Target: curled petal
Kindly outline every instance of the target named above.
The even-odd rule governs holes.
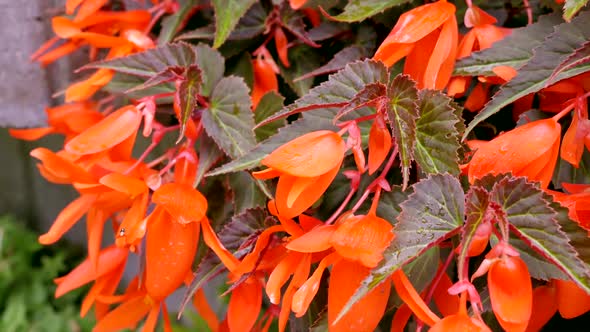
[[[276,198],[276,206],[278,214],[282,218],[292,218],[301,214],[315,203],[323,194],[332,182],[338,173],[341,164],[339,164],[328,172],[318,177],[312,184],[306,178],[302,178],[286,175],[281,176],[277,185]],[[298,186],[299,188],[297,195],[291,193],[294,187],[297,191]],[[305,183],[305,188],[301,190],[301,183]]]
[[[269,167],[286,174],[299,177],[314,177],[319,176],[328,172],[339,166],[343,159],[346,148],[345,143],[337,133],[325,130],[308,133],[285,144],[278,148],[272,153],[262,160],[262,164]]]
[[[114,112],[105,118],[69,141],[65,146],[65,150],[73,154],[84,155],[96,153],[104,151],[122,142],[130,136],[136,133],[139,127],[141,120],[141,113],[133,106],[127,106]]]
[[[201,193],[189,185],[178,183],[169,183],[161,186],[155,191],[152,197],[152,201],[156,204],[160,205],[179,222],[184,224],[198,221],[204,218],[207,208],[207,200]]]
[[[306,233],[291,241],[286,245],[287,249],[294,251],[305,253],[321,252],[328,249],[332,247],[331,240],[332,235],[336,229],[336,226],[332,225],[322,225],[313,229]]]
[[[135,327],[142,318],[146,316],[152,307],[148,302],[144,296],[138,296],[125,302],[110,312],[99,321],[92,331],[95,332],[114,332],[126,329],[134,329]]]
[[[383,257],[383,252],[394,238],[393,227],[390,223],[383,219],[370,214],[365,216],[356,216],[349,218],[337,228],[332,237],[331,242],[334,248],[342,257],[359,262],[367,267],[375,267]]]
[[[98,268],[96,271],[92,263],[89,258],[84,261],[73,270],[65,276],[56,279],[55,282],[58,285],[56,289],[55,296],[56,298],[60,297],[68,292],[94,280],[99,277],[108,273],[118,268],[121,264],[125,264],[129,250],[112,246],[101,251],[98,260]]]
[[[369,174],[373,174],[381,165],[387,156],[392,145],[392,139],[390,131],[386,126],[382,118],[377,118],[372,125],[369,136],[369,149],[368,166]]]
[[[83,195],[73,201],[61,211],[56,219],[47,233],[39,236],[39,241],[41,244],[48,245],[56,242],[78,221],[86,214],[96,199],[96,195]]]
[[[142,181],[134,177],[114,172],[106,175],[102,177],[99,181],[102,184],[112,189],[129,195],[131,199],[143,193],[147,192],[148,188],[144,181]]]
[[[315,296],[319,288],[322,274],[326,267],[339,258],[336,254],[333,253],[322,259],[312,275],[295,293],[292,300],[292,310],[296,315],[296,317],[300,317],[304,315]]]
[[[431,326],[438,322],[441,319],[433,313],[420,296],[406,276],[404,272],[399,268],[392,276],[393,283],[397,292],[400,297],[410,308],[415,315],[427,325]]]

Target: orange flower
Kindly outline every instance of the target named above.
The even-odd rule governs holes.
[[[252,109],[255,110],[261,98],[269,91],[278,91],[278,84],[277,75],[279,71],[270,54],[265,50],[252,61],[254,76],[254,83],[251,95],[252,101]]]
[[[559,151],[559,143],[561,126],[555,119],[545,119],[528,123],[503,134],[488,142],[481,145],[475,152],[469,164],[468,174],[470,183],[488,174],[497,174],[510,172],[515,176],[527,176],[529,181],[540,181],[542,188],[547,188],[551,179]]]
[[[531,278],[527,266],[521,258],[516,256],[505,256],[493,262],[488,271],[488,285],[493,312],[501,326],[508,331],[525,331],[532,313],[533,299],[533,294]]]
[[[338,134],[331,131],[323,130],[306,134],[285,144],[263,159],[261,163],[269,168],[263,171],[253,173],[254,176],[260,179],[267,179],[279,176],[279,180],[276,193],[276,206],[279,215],[285,218],[292,218],[302,213],[317,201],[328,187],[336,176],[343,160],[346,148],[346,144]]]
[[[466,26],[471,29],[461,40],[458,47],[457,59],[463,58],[469,56],[472,52],[482,50],[490,47],[495,42],[502,39],[510,33],[510,29],[495,26],[497,22],[496,18],[488,14],[475,5],[473,5],[466,10],[464,21]],[[485,86],[478,82],[469,95],[465,103],[465,108],[471,111],[476,111],[482,108],[488,98],[489,85]],[[448,96],[461,96],[467,89],[471,80],[471,77],[454,77],[448,82]]]
[[[357,262],[346,260],[340,260],[332,268],[328,291],[328,313],[329,331],[334,332],[371,332],[375,330],[385,311],[389,297],[391,286],[391,282],[384,282],[370,291],[370,292],[357,302],[351,308],[339,321],[334,322],[347,302],[369,273],[370,269]]]
[[[557,307],[561,316],[568,319],[577,317],[589,311],[590,311],[590,294],[588,294],[571,280],[554,280],[556,287]]]
[[[447,316],[433,325],[429,332],[490,332],[491,330],[480,321],[463,313],[459,313]]]
[[[543,326],[550,320],[557,310],[556,287],[551,284],[536,287],[533,291],[533,297],[532,314],[526,330],[528,332],[535,332],[540,331]]]
[[[404,57],[407,57],[405,63],[403,72],[418,82],[418,88],[443,89],[450,79],[453,69],[457,52],[458,30],[455,14],[455,6],[444,0],[417,7],[401,15],[393,29],[377,50],[373,59],[382,61],[389,67]]]

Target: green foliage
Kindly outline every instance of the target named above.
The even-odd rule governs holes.
[[[55,288],[53,279],[68,272],[72,262],[81,257],[72,255],[71,248],[58,248],[48,249],[41,246],[37,241],[37,236],[12,217],[4,216],[0,218],[0,309],[0,331],[7,332],[15,332],[28,331],[32,332],[75,331],[90,331],[94,323],[90,316],[83,319],[79,317],[79,307],[83,294],[80,290],[70,293],[60,299],[54,299],[53,292]]]

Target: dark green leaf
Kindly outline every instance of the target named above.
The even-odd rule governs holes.
[[[104,91],[117,94],[124,94],[133,99],[139,99],[147,96],[151,96],[161,94],[169,94],[176,91],[176,88],[173,82],[159,84],[154,86],[137,89],[134,88],[142,85],[146,82],[144,78],[122,73],[116,73],[109,83],[103,88]]]
[[[382,192],[377,209],[377,215],[382,218],[387,220],[393,224],[397,221],[398,216],[401,212],[401,208],[400,204],[404,202],[412,192],[412,187],[404,191],[402,189],[400,186],[392,186],[391,191],[387,192]]]
[[[583,153],[578,168],[575,167],[568,162],[558,157],[558,162],[555,169],[553,176],[552,182],[557,189],[562,189],[562,183],[590,184],[590,152],[586,149]]]
[[[556,77],[564,71],[572,69],[577,66],[585,64],[590,62],[590,42],[586,42],[584,45],[579,48],[555,69],[551,76],[549,83],[551,83],[552,79]]]
[[[196,54],[196,62],[199,68],[201,69],[203,78],[203,83],[201,87],[201,95],[208,97],[213,89],[223,77],[225,70],[225,60],[221,54],[216,50],[205,44],[199,44],[193,48]]]
[[[533,57],[519,70],[518,75],[502,87],[470,123],[464,137],[478,124],[499,111],[504,107],[522,97],[540,90],[547,85],[556,65],[563,62],[590,39],[590,10],[580,14],[569,23],[564,23],[555,27],[555,32],[548,36],[541,46],[536,48]],[[566,79],[590,70],[590,64],[584,64],[564,71],[557,75],[555,81]]]
[[[409,0],[349,0],[342,13],[332,17],[332,19],[345,22],[355,22],[362,21],[367,18],[382,12],[387,9],[396,6],[409,2]]]
[[[254,113],[255,117],[255,122],[258,123],[281,110],[283,106],[284,99],[285,98],[272,91],[265,94],[261,99]],[[262,141],[277,133],[278,129],[286,124],[286,122],[283,118],[282,120],[277,120],[255,129],[255,133],[258,141]]]
[[[308,35],[309,38],[314,41],[321,41],[333,38],[351,29],[348,24],[337,22],[327,21],[323,21],[320,25],[309,30]]]
[[[366,84],[387,81],[387,70],[382,63],[369,60],[353,62],[342,70],[330,76],[328,81],[314,88],[307,94],[285,108],[279,113],[290,113],[292,109],[296,109],[314,105],[329,104],[346,102],[353,98],[358,91],[362,90]],[[289,125],[280,129],[277,134],[264,141],[246,155],[210,172],[208,176],[221,174],[254,168],[259,165],[260,160],[280,146],[300,136],[313,131],[322,130],[332,130],[337,131],[338,127],[332,124],[332,120],[339,108],[327,107],[316,111],[305,113],[301,118]],[[360,110],[353,115],[368,115],[370,110]]]
[[[411,163],[414,158],[414,148],[416,141],[416,131],[417,127],[416,122],[419,116],[419,109],[417,104],[418,98],[418,92],[415,82],[405,75],[398,75],[389,85],[387,91],[387,107],[386,109],[387,119],[392,129],[399,152],[402,170],[403,182],[402,187],[405,189],[409,181],[409,174]]]
[[[523,66],[533,55],[533,49],[542,44],[547,36],[553,32],[555,26],[563,22],[563,19],[557,14],[541,16],[537,22],[522,28],[514,29],[511,34],[501,40],[494,43],[493,47],[474,53],[469,57],[458,60],[455,66],[454,75],[474,76],[478,75],[489,76],[496,76],[492,70],[495,66],[509,66],[517,69]]]
[[[183,81],[179,84],[178,91],[179,104],[181,113],[179,121],[181,126],[180,131],[179,138],[177,142],[181,140],[185,133],[186,125],[197,105],[197,97],[200,92],[200,88],[202,81],[201,71],[196,65],[191,65],[186,71],[184,75],[185,77]]]
[[[239,58],[235,64],[228,71],[228,75],[232,75],[239,76],[243,77],[246,83],[252,92],[254,80],[254,74],[253,69],[252,58],[249,53],[243,53]]]
[[[375,107],[378,101],[386,96],[387,86],[380,82],[377,82],[368,84],[360,91],[344,106],[337,113],[336,120],[360,108],[371,106],[371,107]]]
[[[460,147],[459,134],[457,127],[460,121],[456,114],[456,110],[451,103],[451,99],[445,95],[438,91],[430,90],[421,90],[419,94],[419,102],[420,116],[416,122],[416,140],[414,153],[414,157],[423,172],[432,174],[448,172],[452,174],[458,174],[459,172],[457,151]]]
[[[459,261],[467,257],[467,253],[472,240],[478,228],[485,220],[489,204],[489,195],[488,191],[481,187],[476,186],[472,186],[467,193],[466,197],[465,210],[466,218],[465,225],[462,232],[461,251],[459,257]]]
[[[565,0],[564,9],[563,7],[564,12],[563,16],[565,20],[570,21],[577,12],[581,10],[582,7],[586,6],[589,0]]]
[[[425,179],[413,185],[414,192],[401,205],[402,210],[398,217],[398,222],[395,227],[396,236],[384,254],[384,259],[370,274],[363,282],[339,314],[340,317],[347,312],[353,304],[385,280],[396,270],[422,254],[427,250],[457,232],[463,224],[465,196],[460,183],[454,176],[447,174],[437,174]]]
[[[213,47],[218,48],[223,44],[234,28],[237,24],[239,20],[256,1],[254,0],[243,0],[239,1],[231,0],[213,0],[212,3],[215,11],[216,25],[216,33]]]
[[[213,140],[209,137],[207,133],[203,131],[200,136],[198,140],[198,150],[199,162],[195,183],[199,185],[206,172],[210,170],[212,166],[222,158],[224,154]]]
[[[197,0],[184,0],[186,1],[181,1],[181,5],[178,11],[171,15],[166,17],[162,21],[162,27],[160,32],[158,36],[158,45],[164,45],[170,42],[174,37],[177,32],[185,25],[186,21],[197,5]]]
[[[195,53],[192,47],[188,44],[179,41],[179,43],[169,44],[130,55],[102,61],[94,62],[82,67],[82,69],[93,68],[105,68],[128,74],[145,77],[151,77],[165,70],[169,67],[187,67],[195,63]]]
[[[520,254],[520,256],[527,265],[531,277],[540,280],[561,279],[567,279],[566,275],[555,265],[549,262],[539,254],[532,249],[526,242],[519,238],[511,238],[509,242]]]
[[[368,55],[365,50],[359,46],[353,45],[347,47],[336,53],[332,59],[328,63],[305,74],[295,79],[294,82],[314,77],[319,75],[323,75],[332,73],[344,68],[345,65],[349,63],[360,59]]]
[[[179,71],[181,72],[185,69],[183,68],[170,67],[165,70],[156,74],[156,75],[151,77],[146,81],[141,84],[134,87],[123,92],[128,95],[129,94],[138,91],[153,88],[157,86],[175,81],[180,75],[176,72]],[[125,74],[119,74],[122,75],[127,75]]]
[[[243,171],[230,174],[229,179],[230,186],[232,189],[233,196],[234,214],[239,214],[245,211],[245,210],[259,207],[264,208],[266,201],[266,197],[256,184],[256,182],[249,173]]]
[[[215,87],[211,95],[209,108],[202,113],[202,124],[207,133],[226,154],[234,159],[243,156],[256,145],[256,141],[253,129],[254,125],[254,120],[251,108],[251,102],[248,88],[242,78],[234,76],[230,76],[222,79]]]
[[[506,177],[495,185],[491,195],[492,200],[499,204],[505,213],[511,229],[533,249],[564,272],[586,291],[590,293],[590,268],[587,263],[581,260],[566,234],[561,228],[558,219],[558,213],[550,207],[551,202],[543,192],[533,184],[527,182],[525,178],[512,178]]]
[[[213,25],[206,25],[208,26],[201,27],[191,31],[186,32],[176,37],[176,40],[203,39],[211,40],[214,39],[215,33],[215,26]]]
[[[305,24],[303,20],[304,16],[302,12],[293,10],[285,1],[281,6],[279,15],[280,15],[282,23],[282,27],[293,35],[302,42],[307,45],[316,48],[321,46],[315,43],[314,41],[310,39],[306,30],[305,29]]]
[[[306,45],[299,45],[289,49],[288,53],[290,62],[290,67],[286,68],[281,62],[280,67],[280,73],[285,81],[293,90],[300,97],[308,93],[309,90],[313,84],[313,78],[302,79],[295,81],[295,79],[315,69],[319,66],[319,55],[314,49]]]

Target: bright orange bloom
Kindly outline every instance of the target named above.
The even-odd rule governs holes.
[[[328,313],[329,331],[334,332],[372,332],[377,326],[385,311],[390,292],[391,286],[391,282],[384,282],[370,291],[367,295],[354,304],[350,310],[338,322],[334,322],[344,306],[369,273],[370,269],[356,262],[345,260],[340,260],[332,268],[328,291]]]
[[[533,332],[540,331],[543,326],[550,320],[557,310],[556,291],[556,287],[551,284],[536,287],[533,291],[533,297],[532,314],[526,330],[528,332]]]
[[[392,146],[392,139],[390,131],[386,125],[383,117],[378,115],[372,125],[369,135],[369,144],[368,167],[369,174],[373,174],[381,165],[386,158]]]
[[[406,57],[403,73],[410,75],[417,83],[419,88],[443,89],[450,79],[454,66],[457,51],[458,33],[457,22],[455,16],[455,6],[445,0],[434,3],[428,4],[417,7],[401,15],[398,21],[391,32],[379,47],[372,59],[383,61],[388,67],[394,64],[402,58]]]
[[[302,7],[307,1],[308,0],[289,0],[289,3],[292,9],[296,10]]]
[[[490,332],[491,330],[484,324],[479,320],[475,318],[469,316],[465,313],[459,313],[447,316],[433,325],[429,331],[432,332]]]
[[[532,313],[533,299],[533,293],[531,279],[527,266],[521,258],[516,256],[504,256],[493,262],[488,271],[488,285],[493,312],[501,326],[508,331],[525,331]]]
[[[279,176],[276,194],[276,206],[279,215],[285,218],[292,218],[302,213],[314,204],[321,196],[337,175],[344,157],[346,145],[340,135],[331,131],[323,130],[306,134],[285,144],[263,159],[261,163],[269,168],[263,171],[252,173],[256,178],[265,179]]]
[[[475,152],[469,164],[468,174],[470,183],[488,174],[498,174],[510,172],[515,176],[527,176],[529,181],[540,181],[542,188],[547,188],[551,179],[559,151],[559,144],[561,125],[555,120],[551,118],[536,121],[523,125],[503,134],[488,142],[481,145]]]
[[[252,109],[255,110],[260,100],[267,92],[274,91],[278,91],[278,84],[277,75],[279,72],[277,67],[267,51],[259,55],[253,60],[252,60],[254,76],[254,83],[251,95],[252,101]]]
[[[494,42],[502,39],[510,33],[510,29],[495,26],[497,22],[496,18],[488,14],[475,5],[473,5],[466,10],[464,22],[467,27],[472,29],[462,37],[458,47],[457,59],[469,56],[472,52],[482,50],[491,47]],[[482,108],[488,98],[489,84],[483,85],[482,83],[478,83],[470,93],[465,103],[465,108],[471,111],[476,111]],[[453,96],[460,96],[464,94],[468,87],[471,80],[471,77],[452,77],[448,85],[448,95]]]
[[[554,280],[556,287],[557,304],[558,310],[561,316],[568,319],[577,317],[589,311],[590,311],[590,294],[587,293],[572,281],[570,280]]]

